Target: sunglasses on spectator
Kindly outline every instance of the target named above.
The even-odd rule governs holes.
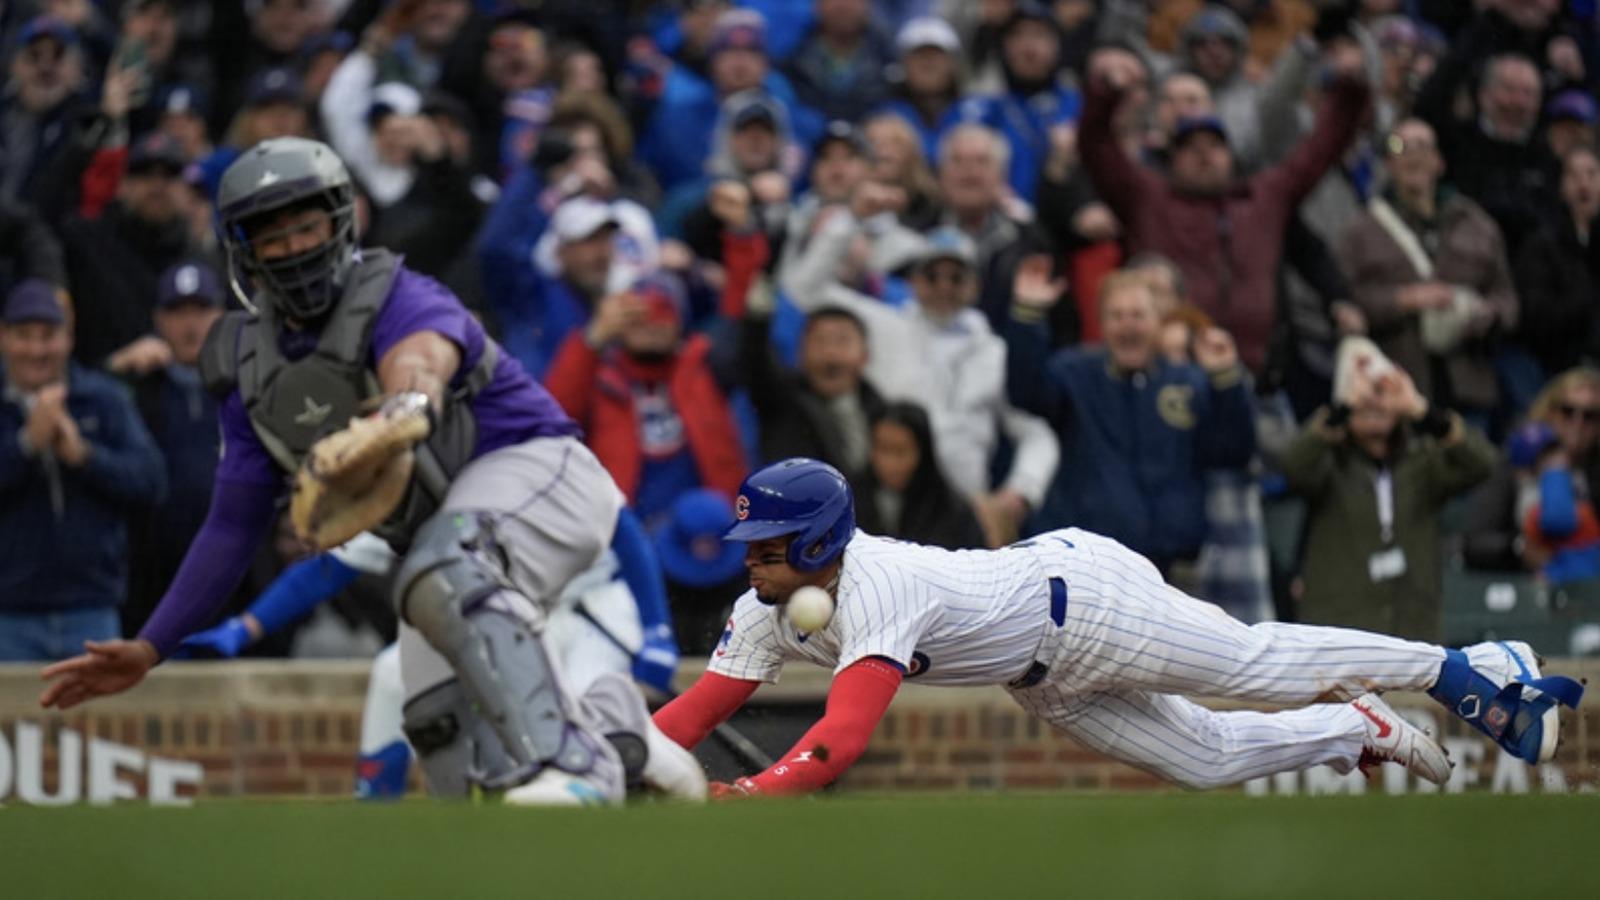
[[[1592,425],[1600,423],[1600,407],[1581,407],[1571,404],[1562,403],[1555,408],[1562,417],[1569,419],[1581,417],[1583,423]]]

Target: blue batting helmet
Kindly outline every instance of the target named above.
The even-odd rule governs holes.
[[[838,470],[828,464],[808,458],[792,458],[757,470],[744,480],[735,503],[736,522],[723,533],[724,540],[755,541],[792,534],[797,536],[787,550],[788,562],[797,570],[812,571],[823,568],[839,557],[855,531],[853,498],[847,480]]]

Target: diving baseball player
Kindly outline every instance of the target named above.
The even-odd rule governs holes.
[[[1550,759],[1558,738],[1557,704],[1576,706],[1583,689],[1568,678],[1542,676],[1527,644],[1479,643],[1462,651],[1349,629],[1285,624],[1245,625],[1165,584],[1153,564],[1111,540],[1074,528],[1055,531],[999,550],[954,552],[875,537],[856,530],[849,485],[834,468],[813,460],[791,459],[753,473],[742,487],[727,539],[745,541],[751,589],[739,599],[703,678],[654,717],[667,736],[691,749],[789,660],[805,660],[835,670],[824,717],[776,765],[752,777],[712,786],[713,796],[801,793],[829,784],[857,758],[904,678],[934,685],[1002,685],[1023,708],[1098,751],[1190,788],[1209,788],[1325,763],[1341,773],[1392,760],[1439,784],[1448,778],[1451,762],[1432,738],[1397,715],[1376,694],[1385,690],[1425,691],[1519,758],[1535,764]],[[796,588],[820,586],[835,597],[836,611],[824,627],[806,635],[788,621],[783,607]],[[1308,705],[1283,712],[1210,711],[1179,694]]]
[[[218,195],[218,222],[231,267],[250,276],[256,290],[253,316],[230,315],[213,330],[201,366],[208,383],[226,396],[220,412],[224,444],[209,515],[162,602],[136,640],[89,643],[84,655],[47,667],[42,705],[64,708],[133,686],[187,635],[209,622],[271,527],[287,473],[295,476],[291,513],[300,537],[316,549],[329,549],[370,528],[404,553],[395,581],[401,668],[408,698],[403,724],[433,793],[456,797],[476,788],[503,792],[508,804],[595,804],[621,801],[627,771],[645,763],[644,702],[626,677],[599,678],[579,697],[565,689],[541,636],[548,608],[568,581],[592,564],[611,543],[623,501],[620,493],[552,398],[497,346],[453,295],[384,250],[357,249],[354,189],[344,163],[324,143],[283,137],[251,147],[224,173]]]

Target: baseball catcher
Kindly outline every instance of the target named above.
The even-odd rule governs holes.
[[[506,355],[451,293],[382,249],[357,249],[354,190],[345,164],[323,143],[286,137],[256,144],[225,172],[218,193],[218,220],[231,268],[254,284],[253,303],[233,284],[253,314],[231,313],[211,332],[201,373],[220,396],[223,445],[210,511],[164,599],[135,640],[88,644],[84,655],[47,667],[43,705],[64,708],[131,687],[193,632],[210,623],[274,523],[276,504],[292,475],[291,514],[297,535],[311,548],[325,549],[369,529],[402,554],[395,576],[405,729],[434,794],[461,796],[475,789],[503,791],[507,803],[592,804],[619,802],[626,782],[651,764],[697,768],[688,754],[650,760],[649,719],[635,686],[621,675],[597,678],[580,697],[567,690],[542,636],[548,610],[565,585],[608,549],[645,541],[617,489],[553,399]]]

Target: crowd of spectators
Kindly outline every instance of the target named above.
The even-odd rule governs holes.
[[[717,540],[741,478],[757,464],[799,454],[835,464],[855,485],[860,521],[873,532],[954,548],[993,546],[1071,524],[1106,534],[1149,556],[1173,582],[1250,621],[1276,615],[1441,640],[1441,573],[1455,563],[1569,583],[1600,577],[1600,368],[1599,6],[1591,0],[550,0],[21,0],[0,4],[0,296],[0,660],[61,657],[85,639],[138,630],[206,511],[217,452],[216,405],[195,368],[207,328],[250,287],[218,249],[211,204],[222,171],[256,141],[294,134],[328,141],[357,179],[362,242],[391,249],[454,292],[568,411],[654,536],[685,649],[708,647],[740,582],[740,555]],[[263,549],[241,602],[298,554],[286,535]],[[338,604],[337,625],[393,622],[367,589]],[[1303,534],[1269,541],[1268,512],[1303,510]]]

